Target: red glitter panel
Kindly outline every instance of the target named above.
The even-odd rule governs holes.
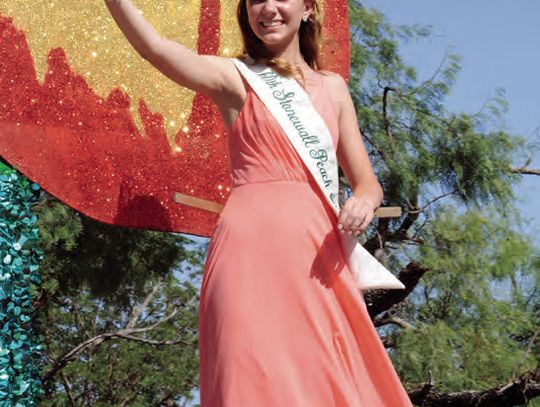
[[[191,129],[189,138],[179,131],[174,142],[183,149],[181,154],[174,154],[166,135],[163,115],[149,110],[144,100],[139,101],[138,111],[142,119],[144,135],[137,129],[130,111],[130,97],[118,88],[112,89],[105,100],[98,96],[88,85],[84,77],[73,71],[60,44],[48,53],[48,68],[43,85],[37,80],[34,64],[25,34],[16,28],[10,16],[0,16],[0,156],[48,192],[74,209],[96,220],[115,225],[152,230],[187,233],[207,237],[212,236],[219,213],[173,202],[173,193],[178,192],[224,205],[231,186],[226,133],[217,105],[201,94],[195,96],[187,126]],[[331,0],[325,3],[324,35],[328,41],[323,50],[324,66],[349,78],[349,34],[346,2]],[[217,54],[219,50],[219,2],[215,0],[202,0],[198,33],[197,52],[201,54]]]

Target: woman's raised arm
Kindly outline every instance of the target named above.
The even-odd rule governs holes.
[[[105,0],[106,5],[118,26],[130,43],[139,54],[170,79],[182,86],[206,95],[215,100],[223,97],[228,91],[227,87],[230,82],[230,75],[234,74],[232,64],[222,57],[211,55],[200,55],[190,49],[186,46],[177,42],[163,38],[143,16],[130,0]]]

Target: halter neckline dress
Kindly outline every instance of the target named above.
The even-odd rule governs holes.
[[[199,309],[200,398],[202,407],[385,407],[399,407],[412,405],[370,318],[361,292],[357,289],[341,249],[336,216],[326,202],[315,181],[277,122],[254,91],[248,86],[247,99],[229,131],[228,142],[233,188],[220,215],[211,239],[203,272]],[[307,76],[315,83],[309,97],[329,128],[336,148],[339,135],[337,112],[320,72]]]

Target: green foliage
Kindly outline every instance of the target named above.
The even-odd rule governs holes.
[[[198,386],[197,326],[198,322],[198,290],[195,285],[200,275],[205,248],[191,248],[193,241],[180,235],[116,227],[98,222],[77,213],[52,197],[44,195],[44,199],[35,206],[44,252],[41,271],[44,281],[39,297],[43,300],[38,305],[40,314],[46,322],[44,333],[47,343],[47,362],[43,374],[46,395],[40,406],[65,405],[71,397],[79,405],[85,398],[93,406],[121,405],[125,401],[132,406],[158,405],[161,400],[189,399],[191,390]],[[139,317],[129,326],[130,317],[142,306]],[[68,357],[79,346],[80,351]],[[59,362],[63,367],[56,369]]]
[[[488,204],[491,199],[507,204],[513,200],[512,186],[520,179],[520,175],[509,172],[511,161],[511,153],[515,148],[515,141],[506,133],[499,131],[483,134],[475,131],[473,122],[469,116],[462,114],[452,117],[442,135],[433,141],[433,148],[436,153],[435,168],[442,185],[447,190],[454,190],[464,203],[471,201],[480,207],[480,202]]]
[[[379,221],[374,227],[379,234],[368,238],[367,243],[385,241],[389,267],[397,272],[413,262],[427,270],[412,293],[390,312],[413,328],[384,325],[384,331],[395,346],[390,352],[396,367],[407,387],[412,388],[426,382],[431,372],[437,391],[481,390],[501,385],[540,364],[540,345],[534,339],[540,324],[539,251],[523,230],[519,214],[514,208],[514,191],[522,175],[511,171],[512,163],[529,147],[524,138],[504,131],[503,117],[508,108],[503,89],[496,89],[494,96],[475,113],[447,112],[445,102],[461,68],[459,55],[449,51],[432,76],[419,80],[415,67],[406,65],[399,53],[399,42],[421,41],[431,37],[431,27],[411,26],[392,27],[381,13],[350,0],[349,6],[352,49],[350,89],[356,108],[363,139],[385,194],[385,205],[400,205],[404,211],[401,218]],[[536,399],[528,405],[540,405]]]
[[[87,285],[92,295],[129,306],[133,295],[144,296],[145,282],[150,276],[162,277],[168,274],[177,263],[183,260],[194,262],[200,262],[201,253],[193,253],[184,247],[190,240],[182,237],[164,233],[122,228],[97,222],[76,213],[57,200],[47,199],[36,206],[44,248],[47,254],[44,261],[44,278],[51,284],[58,284],[58,290],[66,294],[77,293],[79,289]],[[127,286],[132,286],[129,291],[119,289]]]
[[[450,91],[460,69],[460,56],[450,52],[433,76],[419,83],[415,68],[405,64],[398,52],[398,39],[419,40],[429,36],[432,32],[429,28],[417,26],[401,26],[397,31],[389,25],[378,11],[368,9],[355,3],[350,3],[352,40],[351,63],[353,68],[349,84],[357,109],[360,127],[381,183],[385,191],[386,203],[390,205],[406,202],[418,202],[422,190],[425,186],[435,184],[443,188],[445,192],[454,194],[464,204],[485,204],[490,202],[505,207],[513,202],[512,186],[519,180],[519,175],[511,173],[509,165],[525,143],[523,138],[510,135],[498,129],[490,130],[486,127],[492,122],[496,128],[496,120],[500,119],[508,107],[501,90],[476,114],[450,113],[444,109],[444,98]]]
[[[423,264],[432,271],[423,282],[439,286],[445,282],[440,280],[430,281],[432,277],[436,278],[441,275],[451,275],[458,274],[477,287],[484,281],[498,281],[510,278],[516,278],[520,271],[528,269],[533,250],[530,242],[521,234],[511,229],[511,219],[499,217],[497,213],[493,208],[489,208],[485,212],[470,210],[458,216],[455,206],[441,206],[435,213],[430,228],[421,232],[423,239],[429,243],[419,247],[418,251],[423,260]],[[519,220],[515,213],[514,226]]]
[[[415,383],[426,379],[430,368],[442,391],[448,391],[496,386],[513,376],[517,366],[525,370],[533,368],[538,361],[538,354],[525,356],[525,349],[537,325],[538,309],[533,304],[539,299],[533,284],[529,284],[523,276],[530,268],[535,248],[521,235],[509,229],[509,223],[505,218],[489,217],[479,211],[471,211],[458,215],[454,207],[442,206],[437,212],[431,228],[421,234],[427,244],[418,247],[418,255],[423,265],[431,271],[423,277],[421,289],[414,293],[401,311],[409,319],[414,320],[415,330],[405,330],[398,335],[398,349],[395,355],[395,362],[401,366],[403,376]],[[510,292],[513,282],[524,280]]]

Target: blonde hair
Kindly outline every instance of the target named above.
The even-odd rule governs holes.
[[[286,61],[282,58],[272,56],[262,41],[254,33],[249,23],[247,9],[247,0],[240,0],[237,7],[237,19],[241,32],[243,40],[243,52],[237,57],[244,57],[248,54],[258,63],[264,63],[273,69],[278,73],[286,77],[300,77],[304,82],[304,77],[301,70]],[[306,22],[302,21],[299,30],[299,40],[300,52],[309,66],[315,70],[322,70],[319,52],[322,40],[322,25],[320,19],[320,14],[318,5],[316,0],[311,0],[313,5],[313,10]]]

